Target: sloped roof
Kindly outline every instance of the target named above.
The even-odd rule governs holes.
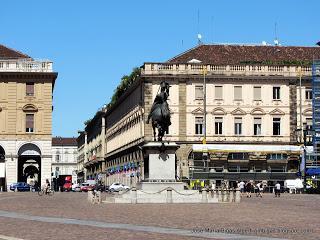
[[[71,138],[57,137],[53,137],[52,140],[52,146],[77,146],[77,139],[73,137]]]
[[[223,65],[239,65],[248,64],[252,65],[256,64],[273,65],[301,65],[308,65],[315,59],[320,59],[320,47],[310,47],[288,46],[263,46],[255,45],[257,46],[239,45],[200,45],[168,60],[169,63],[187,63],[193,59],[200,60],[202,64]]]
[[[31,57],[16,50],[14,50],[5,46],[0,44],[0,59],[12,59],[27,58],[31,58]]]

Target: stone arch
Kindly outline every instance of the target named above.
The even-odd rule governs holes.
[[[313,112],[311,108],[307,108],[309,109],[305,109],[302,114],[305,116],[312,116],[313,114]]]
[[[265,115],[266,114],[264,110],[261,108],[255,108],[249,113],[252,115]]]
[[[35,105],[31,104],[27,104],[21,109],[25,112],[37,112],[38,110],[38,109]]]
[[[215,115],[226,115],[226,111],[221,107],[217,107],[213,109],[212,114]]]
[[[4,148],[0,145],[0,162],[1,162],[5,160],[5,152]]]
[[[41,149],[36,144],[32,143],[23,143],[19,148],[18,152],[18,156],[41,156]]]
[[[31,183],[30,180],[31,182],[39,184],[41,181],[41,174],[42,156],[41,158],[42,153],[41,150],[36,144],[32,143],[23,143],[19,148],[17,152],[18,157],[17,166],[17,172],[18,182],[26,182]],[[31,167],[28,166],[33,166],[38,169],[36,171]]]

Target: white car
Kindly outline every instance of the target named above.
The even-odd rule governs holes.
[[[120,183],[113,183],[113,184],[109,186],[109,191],[112,192],[116,192],[124,190],[129,190],[130,188],[130,187]]]
[[[80,192],[80,185],[76,183],[72,185],[72,191],[75,192]]]

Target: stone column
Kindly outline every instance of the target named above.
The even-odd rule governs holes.
[[[235,201],[236,203],[240,203],[241,199],[241,196],[240,191],[238,188],[236,191],[235,197]]]
[[[169,188],[167,188],[167,193],[166,202],[168,203],[172,203],[173,202],[172,195],[172,190],[169,186]]]
[[[208,189],[204,188],[201,190],[202,196],[202,203],[207,203],[208,201],[207,190]]]
[[[136,204],[137,202],[137,190],[134,186],[131,190],[131,202],[132,204]]]
[[[222,193],[221,189],[218,189],[218,202],[222,202]]]

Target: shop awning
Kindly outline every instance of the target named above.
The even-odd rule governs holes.
[[[320,175],[320,168],[310,168],[308,169],[307,170],[307,175],[311,176],[316,175]]]

